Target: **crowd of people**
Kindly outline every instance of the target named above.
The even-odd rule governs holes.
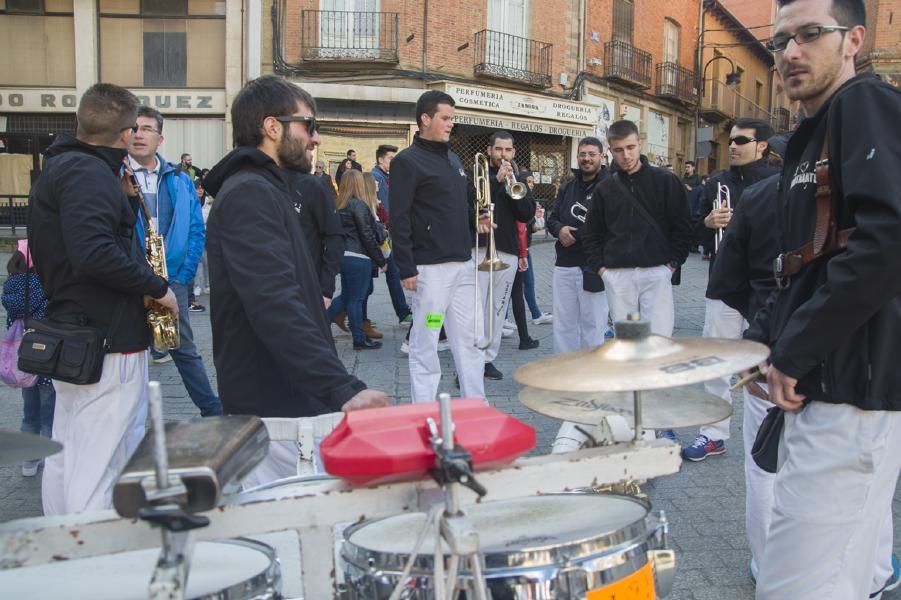
[[[332,325],[348,330],[358,351],[382,346],[366,310],[375,277],[383,274],[398,322],[410,324],[406,342],[413,402],[434,402],[442,374],[438,351],[450,349],[461,397],[486,398],[485,381],[505,377],[495,364],[505,330],[518,332],[521,351],[539,346],[528,333],[527,304],[534,324],[552,322],[555,353],[602,346],[613,324],[639,311],[656,335],[672,336],[675,318],[673,288],[691,251],[711,260],[703,336],[761,341],[773,350],[769,361],[744,389],[744,451],[748,453],[765,416],[783,414],[779,469],[772,474],[745,457],[747,529],[758,598],[875,598],[899,584],[897,560],[892,556],[892,499],[901,463],[901,380],[892,361],[901,330],[901,188],[887,167],[901,159],[901,144],[883,128],[901,117],[900,92],[869,74],[856,75],[854,59],[865,38],[865,10],[861,0],[779,0],[771,47],[787,93],[809,115],[792,134],[776,135],[766,121],[739,118],[730,131],[730,167],[704,180],[690,161],[682,178],[646,160],[638,124],[624,119],[609,125],[606,140],[586,136],[578,142],[576,167],[545,214],[537,208],[532,174],[516,168],[516,138],[507,131],[494,131],[485,149],[485,173],[469,172],[449,144],[455,113],[455,99],[440,90],[425,91],[416,103],[416,133],[409,148],[379,145],[368,173],[349,149],[332,180],[324,162],[312,163],[319,140],[315,101],[304,89],[273,75],[249,81],[231,104],[235,148],[209,171],[195,167],[188,153],[175,165],[160,156],[164,117],[121,87],[97,83],[80,98],[76,135],[60,135],[47,152],[45,167],[33,189],[29,240],[12,259],[3,295],[9,324],[25,315],[102,328],[108,341],[100,380],[85,385],[43,379],[24,396],[28,431],[51,433],[65,448],[45,461],[42,492],[45,515],[109,508],[114,481],[145,431],[150,335],[144,310],[153,303],[178,316],[180,346],[169,352],[200,415],[251,414],[263,417],[299,417],[385,406],[391,399],[347,371],[335,348]],[[543,228],[556,239],[552,314],[535,303],[530,234]],[[187,317],[196,293],[208,291],[218,393],[212,390]],[[729,420],[704,427],[681,451],[690,462],[725,453]],[[297,448],[293,443],[273,442],[265,462],[250,476],[257,483],[294,474]],[[166,279],[149,266],[141,244],[150,230],[161,232],[166,244]],[[561,425],[554,451],[581,447],[585,435],[571,423]],[[706,390],[731,402],[728,379],[707,383]],[[20,300],[26,281],[32,293],[29,309]],[[34,475],[38,466],[28,463],[22,474]],[[196,270],[205,264],[202,287]]]

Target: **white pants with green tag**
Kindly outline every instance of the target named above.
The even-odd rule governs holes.
[[[417,288],[412,297],[413,322],[409,340],[409,362],[411,382],[411,394],[413,402],[432,402],[436,400],[441,379],[441,368],[437,349],[441,327],[445,328],[460,384],[460,397],[485,399],[484,386],[484,371],[485,353],[476,346],[476,332],[482,332],[483,321],[480,303],[476,303],[475,288],[475,268],[473,260],[431,265],[418,265]],[[453,395],[453,388],[446,389]]]

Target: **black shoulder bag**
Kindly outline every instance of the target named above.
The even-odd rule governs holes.
[[[29,307],[30,279],[26,277],[25,312],[25,331],[19,348],[18,367],[21,371],[77,385],[97,384],[101,377],[104,358],[110,347],[110,339],[104,330],[86,324],[86,317],[74,315],[64,323],[57,320],[31,318]],[[118,309],[110,331],[116,329],[124,308],[124,302]],[[31,205],[29,204],[29,222],[31,215]]]
[[[653,217],[645,206],[643,200],[629,189],[621,180],[619,173],[613,173],[613,179],[620,189],[626,196],[631,198],[640,215],[651,225],[654,230],[667,245],[670,243],[668,238],[664,233],[659,224]],[[681,284],[681,264],[675,268],[671,278],[671,283],[674,287]]]

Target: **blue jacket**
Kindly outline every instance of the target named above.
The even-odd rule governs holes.
[[[389,175],[376,165],[372,169],[371,173],[375,179],[377,184],[377,197],[384,207],[390,214],[389,199]]]
[[[158,205],[168,201],[173,207],[171,223],[163,234],[165,244],[168,281],[187,285],[193,280],[204,249],[205,241],[205,230],[200,203],[197,198],[193,182],[188,174],[175,165],[167,161],[158,153],[157,158],[162,166],[159,179]],[[137,230],[143,248],[145,241],[143,218],[137,218]]]

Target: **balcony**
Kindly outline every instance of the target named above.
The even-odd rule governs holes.
[[[605,44],[604,55],[604,77],[615,80],[628,86],[640,89],[646,89],[651,87],[651,54],[622,41],[613,41]]]
[[[303,10],[301,16],[301,56],[304,61],[333,62],[398,63],[398,13]]]
[[[777,132],[784,132],[790,130],[790,110],[780,107],[775,110],[771,123]]]
[[[771,113],[723,82],[718,80],[707,80],[705,88],[705,95],[701,103],[699,114],[706,122],[714,124],[743,117],[749,117],[771,122],[774,117]]]
[[[475,75],[487,78],[511,81],[538,88],[546,88],[551,86],[552,44],[542,42],[490,30],[481,30],[474,35],[474,71]]]
[[[698,104],[698,95],[695,83],[695,73],[672,62],[664,62],[656,65],[656,96],[667,98],[691,105]]]

